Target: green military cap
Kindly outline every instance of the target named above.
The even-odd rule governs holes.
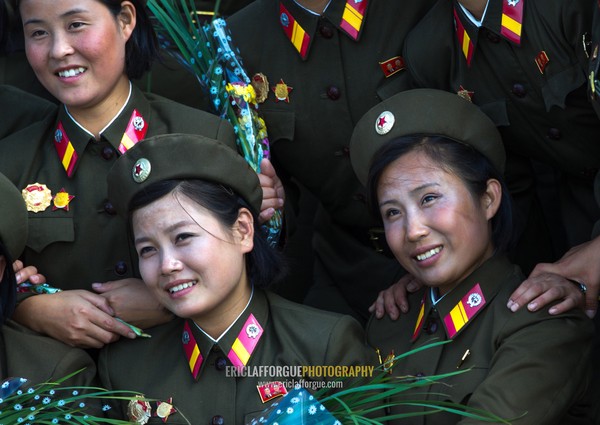
[[[355,127],[350,144],[350,157],[355,172],[362,183],[366,184],[372,157],[387,141],[403,136],[412,135],[432,135],[442,136],[473,147],[487,157],[500,172],[504,172],[505,153],[500,135],[494,123],[476,106],[459,95],[439,90],[429,89],[415,89],[402,92],[387,99],[370,109],[359,121]]]
[[[198,179],[218,183],[231,188],[241,196],[256,213],[260,212],[262,192],[257,174],[237,151],[219,141],[199,135],[179,134],[167,134],[148,138],[136,144],[115,162],[108,175],[108,196],[119,214],[127,215],[132,198],[151,184],[161,181],[175,179]]]
[[[0,173],[0,239],[9,253],[13,260],[17,259],[23,252],[26,242],[28,234],[28,215],[24,199],[21,193],[8,178]]]

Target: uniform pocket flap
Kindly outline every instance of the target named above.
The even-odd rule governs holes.
[[[542,93],[547,111],[549,111],[552,106],[557,106],[564,109],[566,97],[573,91],[577,89],[586,83],[586,77],[580,67],[576,65],[568,68],[548,78],[547,83],[542,88]]]
[[[267,128],[268,136],[270,143],[273,143],[279,140],[293,140],[295,131],[295,113],[290,111],[266,110],[262,109],[261,112],[265,120]]]
[[[505,100],[500,100],[498,101],[492,102],[480,105],[480,109],[493,121],[496,126],[509,126],[510,122],[508,116],[506,104]]]
[[[33,217],[29,215],[29,234],[27,244],[28,247],[39,253],[47,246],[55,242],[70,242],[74,241],[74,226],[72,217]]]

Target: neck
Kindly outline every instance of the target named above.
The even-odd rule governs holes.
[[[249,302],[252,291],[249,284],[246,280],[238,289],[228,295],[227,299],[221,303],[212,311],[197,317],[192,318],[197,325],[205,332],[215,340],[219,338],[239,317],[244,311]]]
[[[115,117],[124,105],[128,98],[130,90],[130,82],[125,75],[119,81],[109,96],[103,100],[90,106],[66,106],[69,112],[77,122],[94,135],[96,139],[100,139],[100,131],[104,129]]]
[[[484,12],[487,5],[487,0],[459,0],[459,3],[469,11],[477,20],[481,20]]]
[[[329,0],[296,0],[297,3],[310,10],[318,14],[322,14],[325,8],[329,2]]]

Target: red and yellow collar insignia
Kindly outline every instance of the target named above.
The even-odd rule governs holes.
[[[355,40],[358,39],[362,26],[366,9],[368,5],[368,0],[347,0],[345,6],[340,24],[340,28],[346,32],[349,36]]]
[[[486,302],[485,298],[478,282],[452,309],[449,314],[444,317],[444,321],[449,339],[453,339],[464,326],[485,306]]]
[[[282,396],[287,394],[287,390],[284,384],[280,381],[270,382],[262,385],[256,386],[259,393],[262,403],[265,403],[277,397]]]
[[[148,127],[147,123],[139,112],[135,108],[131,116],[127,127],[124,133],[119,146],[118,149],[121,154],[123,154],[129,149],[145,137]]]
[[[474,45],[472,41],[457,12],[456,7],[454,7],[454,18],[456,26],[456,34],[458,39],[459,45],[466,59],[468,67],[471,63],[474,52]]]
[[[203,360],[203,357],[189,325],[188,321],[186,321],[184,327],[182,335],[182,341],[184,350],[188,363],[190,370],[194,379],[197,379]]]
[[[411,341],[414,342],[417,338],[423,326],[424,313],[425,303],[425,294],[422,299],[419,312]]]
[[[302,59],[306,59],[311,38],[304,29],[295,19],[290,13],[280,1],[280,23],[283,30],[287,37],[294,46],[302,58]]]
[[[66,172],[68,177],[72,177],[78,158],[78,156],[69,138],[64,129],[62,122],[59,121],[54,134],[54,145],[60,160]]]
[[[52,194],[49,188],[45,184],[37,183],[27,185],[22,191],[22,195],[26,205],[27,211],[37,213],[46,210],[50,206],[52,199]]]
[[[503,0],[501,27],[501,34],[507,39],[520,46],[523,18],[523,6],[524,0]]]
[[[63,209],[69,212],[69,206],[71,201],[74,197],[74,195],[71,195],[62,188],[54,197],[53,200],[53,205],[52,210]]]
[[[276,100],[276,102],[283,101],[287,103],[289,103],[289,93],[294,89],[285,83],[284,83],[283,79],[280,79],[280,82],[275,85],[272,89],[272,90],[275,94]]]
[[[252,313],[248,318],[240,331],[227,356],[233,365],[238,368],[246,366],[252,354],[263,334],[263,329]]]

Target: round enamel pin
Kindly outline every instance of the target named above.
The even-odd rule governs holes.
[[[150,161],[145,158],[141,158],[136,161],[133,167],[132,171],[132,175],[133,179],[136,183],[141,183],[145,181],[149,177],[151,170],[151,165]]]
[[[384,135],[388,133],[393,127],[395,122],[395,118],[393,114],[389,111],[383,111],[377,118],[375,124],[375,128],[376,132],[380,135]]]
[[[249,324],[246,328],[246,333],[249,338],[255,338],[259,335],[260,331],[257,325],[255,324]]]
[[[467,303],[471,308],[478,306],[482,301],[482,298],[480,294],[476,293],[471,293],[468,298]]]
[[[36,213],[46,210],[50,205],[53,199],[52,194],[50,190],[45,184],[36,183],[25,186],[27,187],[22,190],[22,195],[26,205],[28,211]]]

